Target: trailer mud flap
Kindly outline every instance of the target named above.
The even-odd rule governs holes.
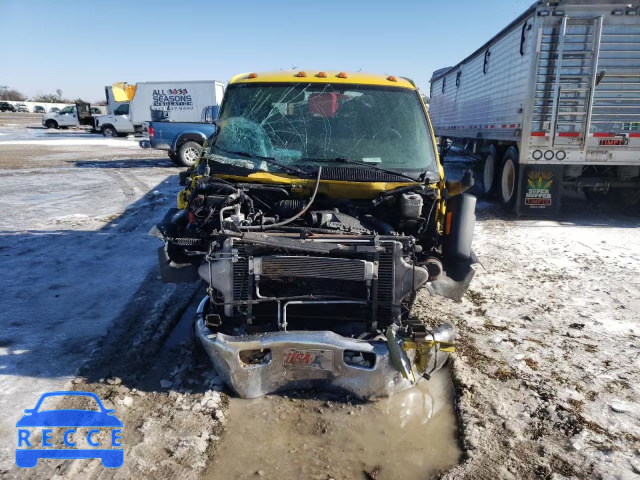
[[[563,165],[521,165],[519,173],[519,185],[516,212],[519,216],[553,216],[560,213],[563,177]]]

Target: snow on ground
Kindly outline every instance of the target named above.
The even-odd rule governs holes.
[[[458,394],[466,461],[446,474],[446,478],[585,478],[630,479],[640,474],[640,234],[640,217],[624,217],[604,207],[594,211],[582,202],[566,201],[564,217],[557,222],[509,218],[501,209],[481,203],[473,246],[481,262],[468,294],[460,303],[437,301],[422,294],[415,310],[421,317],[436,320],[449,317],[458,327],[459,348],[454,365],[454,382]]]
[[[84,129],[68,129],[64,130],[48,129],[38,126],[33,125],[26,128],[22,125],[15,126],[23,128],[13,128],[9,125],[2,125],[0,128],[0,135],[2,138],[0,141],[0,147],[12,145],[68,146],[77,145],[83,146],[97,145],[114,147],[139,149],[138,140],[126,138],[105,138],[101,133],[92,133],[88,130]]]
[[[42,392],[64,389],[68,381],[87,358],[151,270],[157,266],[155,251],[160,243],[146,234],[150,228],[173,204],[178,185],[176,168],[130,168],[123,171],[111,168],[105,163],[98,163],[96,168],[55,168],[4,170],[0,178],[0,254],[2,264],[0,318],[0,471],[12,464],[15,445],[15,423],[26,407],[31,409]]]

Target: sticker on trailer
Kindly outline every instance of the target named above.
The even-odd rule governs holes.
[[[517,212],[520,215],[544,216],[556,214],[560,208],[563,178],[563,165],[522,165],[519,179],[520,191]]]
[[[599,145],[602,146],[623,146],[628,145],[626,138],[622,137],[618,137],[614,138],[608,138],[600,139],[599,141]]]
[[[310,350],[288,349],[284,351],[283,363],[285,367],[292,368],[299,368],[319,370],[333,370],[333,351],[329,350]]]
[[[530,170],[528,175],[527,184],[527,190],[525,193],[525,205],[526,205],[532,208],[544,208],[552,206],[552,200],[551,187],[554,181],[552,172],[541,170]]]

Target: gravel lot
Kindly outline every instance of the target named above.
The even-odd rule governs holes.
[[[142,150],[130,139],[106,139],[80,131],[48,131],[38,127],[39,116],[0,113],[0,255],[4,273],[0,278],[0,475],[6,478],[218,478],[216,452],[230,451],[225,445],[243,444],[225,425],[239,425],[229,416],[248,407],[227,396],[218,377],[192,343],[188,333],[195,303],[201,296],[198,285],[162,285],[156,267],[157,239],[146,236],[149,229],[172,204],[178,190],[177,171],[162,153]],[[414,313],[428,321],[453,320],[459,331],[459,346],[452,368],[462,452],[461,463],[445,471],[424,468],[427,478],[638,478],[640,471],[640,217],[623,216],[610,207],[590,205],[577,198],[566,200],[564,217],[551,221],[512,218],[493,204],[480,202],[474,244],[480,263],[468,294],[458,303],[421,295]],[[313,394],[264,400],[259,408],[292,420],[262,431],[258,460],[246,465],[246,477],[299,478],[288,468],[269,476],[274,458],[295,459],[307,478],[365,478],[375,470],[377,479],[417,478],[393,463],[374,465],[371,453],[358,450],[358,418],[368,419],[358,402]],[[20,470],[13,466],[16,421],[46,390],[94,390],[124,423],[125,467],[106,471],[98,461],[41,461],[36,469]],[[425,449],[433,449],[443,436],[457,435],[455,424],[445,430],[432,428],[423,438]],[[311,434],[323,437],[321,455],[303,448]],[[421,415],[410,401],[401,410],[387,410],[387,415]],[[395,442],[404,432],[388,428],[385,442]],[[447,393],[430,396],[436,406],[448,405]],[[344,445],[348,445],[351,465],[345,465]],[[242,426],[251,433],[250,420]],[[380,404],[371,412],[380,415]]]

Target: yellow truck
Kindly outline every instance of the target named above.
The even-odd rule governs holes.
[[[430,326],[410,315],[418,289],[459,299],[473,276],[471,243],[475,218],[475,198],[460,192],[473,182],[446,184],[427,110],[413,81],[402,77],[331,71],[280,71],[237,75],[228,84],[213,134],[205,143],[200,159],[181,179],[185,188],[178,196],[178,203],[151,232],[165,242],[158,252],[163,279],[168,282],[207,281],[207,295],[200,304],[193,330],[227,384],[242,397],[252,398],[282,389],[316,386],[346,390],[363,398],[387,395],[409,387],[442,366],[453,349],[454,327],[444,319]]]

